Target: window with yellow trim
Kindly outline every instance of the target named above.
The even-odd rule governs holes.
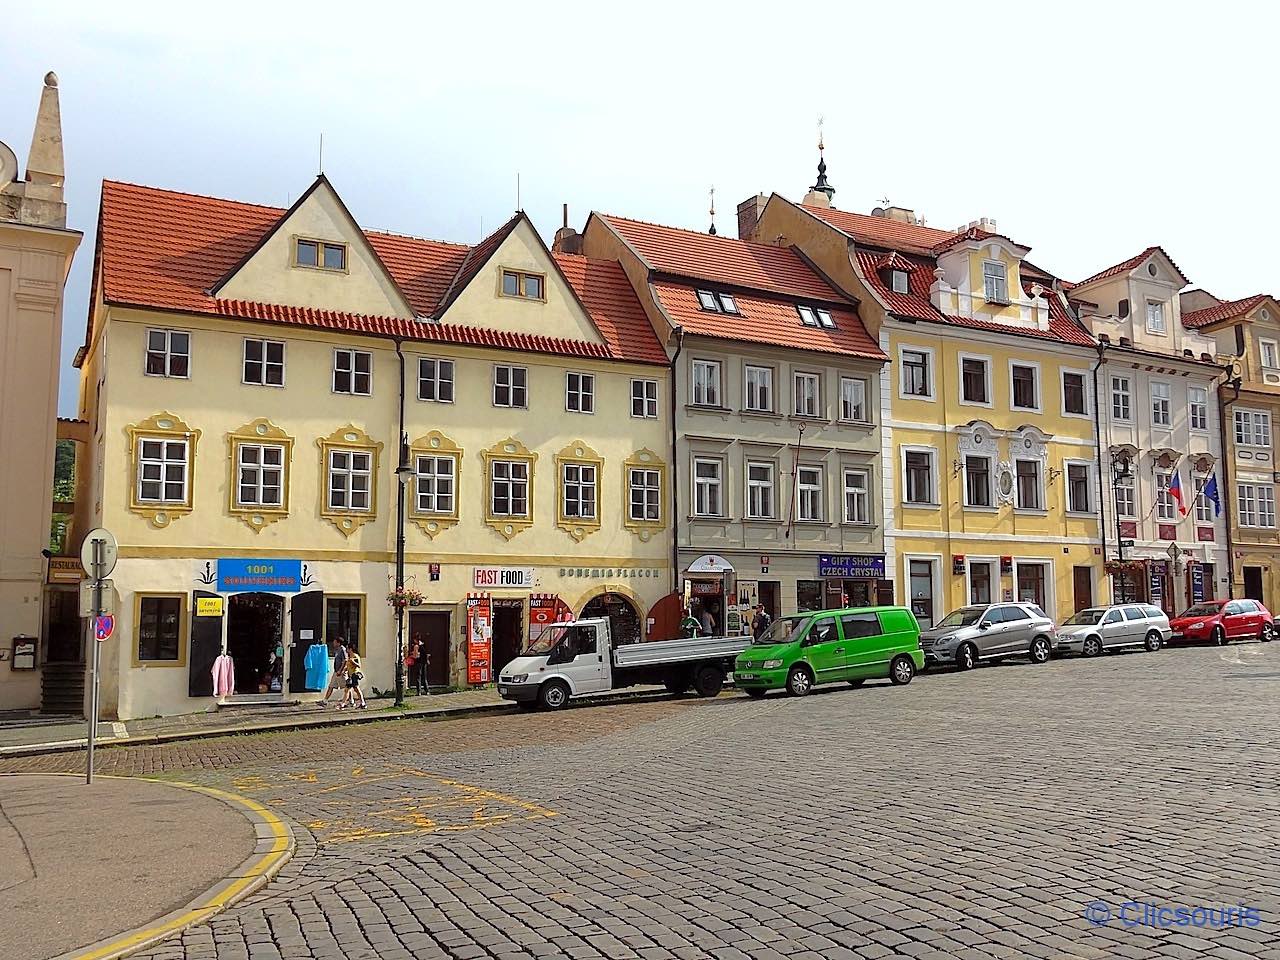
[[[137,606],[137,634],[134,660],[138,663],[165,663],[178,664],[183,658],[185,626],[185,594],[168,595],[139,595]]]

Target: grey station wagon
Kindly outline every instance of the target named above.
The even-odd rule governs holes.
[[[1168,640],[1172,632],[1167,615],[1159,608],[1144,602],[1083,609],[1065,621],[1059,628],[1060,645],[1065,650],[1080,653],[1087,657],[1096,656],[1110,649],[1141,647],[1155,652]]]
[[[1043,663],[1049,660],[1058,643],[1055,625],[1040,607],[1033,603],[1007,603],[964,606],[954,611],[919,637],[927,665],[952,664],[963,670],[970,669],[980,661],[1027,656],[1032,662]]]

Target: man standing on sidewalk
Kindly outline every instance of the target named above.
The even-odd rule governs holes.
[[[348,653],[345,638],[337,637],[337,651],[334,658],[333,671],[320,703],[322,707],[327,706],[330,696],[336,687],[343,692],[345,698],[345,669]]]

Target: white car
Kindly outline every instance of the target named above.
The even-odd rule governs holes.
[[[1172,633],[1167,615],[1157,607],[1142,602],[1090,608],[1079,611],[1058,627],[1059,649],[1081,654],[1087,657],[1097,656],[1107,650],[1140,647],[1155,652],[1168,640]]]

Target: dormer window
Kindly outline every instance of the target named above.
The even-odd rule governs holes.
[[[834,329],[835,323],[828,309],[812,307],[805,305],[797,305],[797,310],[802,324],[806,326]]]
[[[987,303],[1009,304],[1007,272],[1007,265],[1000,261],[987,261],[983,262],[984,296]]]
[[[295,265],[344,273],[346,269],[346,244],[298,238],[295,242]]]
[[[894,293],[905,294],[909,292],[909,282],[907,273],[900,270],[891,270],[891,288]]]
[[[705,290],[697,290],[696,293],[701,309],[708,312],[721,312],[734,315],[740,314],[736,301],[730,294]]]
[[[502,270],[501,290],[502,296],[535,300],[544,300],[545,279],[543,275],[512,270]]]
[[[1162,334],[1166,333],[1166,328],[1164,312],[1164,304],[1160,302],[1148,302],[1146,305],[1147,319],[1147,331],[1154,334]]]

